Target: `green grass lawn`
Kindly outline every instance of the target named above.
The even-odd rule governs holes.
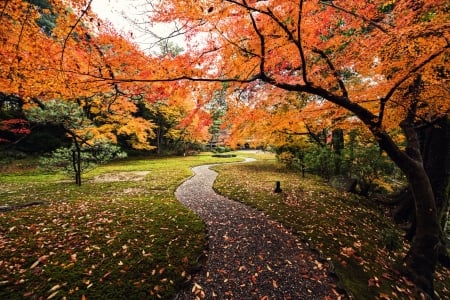
[[[313,247],[321,251],[325,258],[331,261],[337,274],[341,280],[343,287],[357,299],[406,299],[415,293],[411,283],[398,272],[401,267],[403,258],[409,246],[402,239],[402,232],[398,231],[385,212],[369,199],[361,198],[351,194],[335,190],[320,179],[309,174],[303,179],[300,174],[288,170],[267,155],[265,160],[247,164],[222,165],[213,168],[220,172],[213,188],[224,195],[252,206],[264,212],[272,218],[277,220],[300,235]],[[450,299],[450,271],[439,269],[436,274],[436,290],[441,299]],[[279,194],[273,192],[276,181],[280,181],[283,192]]]
[[[76,186],[73,181],[61,175],[43,174],[35,168],[33,161],[20,160],[4,168],[0,180],[0,206],[40,202],[45,204],[0,213],[0,299],[82,299],[83,295],[87,299],[171,299],[180,286],[187,278],[192,267],[196,265],[196,259],[205,247],[205,228],[203,222],[174,198],[174,190],[180,183],[191,175],[190,167],[207,163],[237,161],[237,158],[212,158],[210,154],[159,159],[146,158],[128,159],[102,166],[84,175],[82,187]],[[142,181],[96,182],[92,179],[97,175],[131,171],[149,171]]]

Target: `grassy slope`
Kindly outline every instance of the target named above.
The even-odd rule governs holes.
[[[384,214],[370,200],[359,198],[354,195],[337,191],[311,175],[303,178],[298,174],[287,170],[272,159],[249,164],[225,165],[214,168],[220,172],[214,188],[222,194],[260,209],[289,228],[303,236],[312,246],[318,248],[324,256],[331,260],[345,288],[357,299],[403,299],[413,294],[413,288],[410,282],[395,271],[401,267],[402,258],[407,251],[408,245],[401,242],[401,234]],[[439,270],[436,275],[436,289],[442,299],[450,299],[450,275],[448,271]],[[281,181],[283,193],[279,194],[273,193],[276,181]],[[388,250],[388,246],[397,244],[398,248],[394,251]]]
[[[18,161],[7,169],[3,169],[0,179],[0,206],[38,201],[45,201],[45,205],[29,207],[19,210],[0,213],[0,299],[49,299],[54,298],[81,299],[83,295],[88,299],[119,299],[172,298],[180,285],[185,279],[205,245],[204,225],[199,218],[181,205],[174,197],[174,190],[181,182],[191,175],[190,166],[208,163],[231,161],[237,159],[212,158],[209,154],[182,158],[150,159],[130,159],[100,167],[85,176],[83,185],[79,188],[71,182],[61,182],[62,175],[42,174],[33,167],[33,161]],[[108,172],[150,170],[142,182],[125,182],[95,183],[88,179]]]

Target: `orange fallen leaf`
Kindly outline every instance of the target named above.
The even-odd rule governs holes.
[[[273,287],[276,289],[278,288],[278,285],[276,280],[272,280]]]

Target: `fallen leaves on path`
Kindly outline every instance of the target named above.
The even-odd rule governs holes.
[[[192,288],[181,293],[178,299],[204,298],[213,299],[317,299],[327,296],[334,300],[334,291],[337,283],[335,278],[329,276],[327,261],[321,258],[296,236],[280,224],[271,220],[257,210],[215,194],[211,187],[215,177],[213,172],[203,166],[194,168],[196,175],[179,187],[176,193],[177,198],[188,207],[200,215],[207,225],[209,242],[206,262],[201,272],[193,277]]]

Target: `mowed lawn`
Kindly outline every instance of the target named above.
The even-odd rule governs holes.
[[[192,174],[190,167],[201,164],[242,160],[237,158],[214,158],[208,154],[187,157],[128,159],[102,166],[84,175],[82,187],[76,186],[70,179],[59,174],[44,174],[35,167],[35,161],[19,160],[7,167],[3,167],[0,179],[0,207],[38,202],[42,204],[0,213],[0,299],[171,299],[186,280],[205,247],[205,226],[201,220],[177,201],[174,196],[175,188]]]

